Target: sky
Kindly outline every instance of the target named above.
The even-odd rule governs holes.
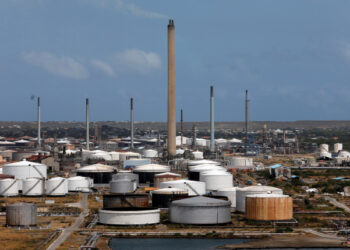
[[[0,0],[0,121],[34,121],[36,117],[36,96],[41,98],[42,121],[83,121],[85,117],[85,98],[90,98],[90,115],[92,121],[129,121],[129,98],[134,97],[135,121],[167,121],[167,26],[169,18],[175,20],[176,82],[176,108],[179,121],[180,108],[184,110],[184,121],[209,121],[209,86],[214,85],[215,101],[215,121],[243,121],[245,89],[249,89],[250,120],[277,121],[310,120],[348,120],[350,103],[350,14],[350,0],[223,0],[219,1],[205,0],[146,0]]]

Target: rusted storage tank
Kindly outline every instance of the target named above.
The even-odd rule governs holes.
[[[154,177],[154,186],[156,187],[160,187],[160,183],[163,182],[172,181],[181,179],[181,175],[179,174],[168,172],[164,172],[166,173],[156,174]]]
[[[172,188],[162,188],[164,189],[160,189],[152,191],[152,205],[153,207],[162,208],[168,208],[171,202],[175,200],[183,199],[184,198],[188,198],[188,190],[186,189]]]
[[[125,194],[107,194],[103,195],[103,207],[104,209],[128,207],[148,207],[149,202],[149,198],[148,194],[143,194],[127,193]]]
[[[287,195],[275,194],[260,194],[258,195],[250,195],[246,196],[246,210],[245,214],[247,219],[251,220],[264,221],[270,221],[291,220],[293,217],[293,205],[292,198]]]
[[[10,226],[33,226],[37,224],[37,207],[35,204],[31,203],[13,203],[15,204],[8,205],[6,208],[6,224]]]

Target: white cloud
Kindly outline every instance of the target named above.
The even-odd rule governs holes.
[[[123,11],[131,14],[136,16],[148,18],[157,19],[168,19],[170,18],[166,15],[159,13],[151,11],[145,10],[132,3],[128,3],[123,0],[92,0],[92,2],[101,6],[110,8],[111,7],[112,7],[120,11]]]
[[[117,64],[119,67],[124,69],[129,70],[135,71],[142,74],[147,74],[155,70],[157,70],[161,68],[161,59],[159,55],[155,53],[151,52],[146,52],[141,50],[135,49],[130,49],[132,50],[127,50],[116,54]]]
[[[107,63],[103,61],[94,59],[95,60],[91,60],[90,62],[93,66],[107,75],[113,77],[111,76],[115,76],[115,73],[113,68]]]
[[[58,57],[52,54],[45,52],[31,52],[27,53],[25,52],[21,54],[22,60],[32,65],[37,66],[41,68],[54,75],[61,76],[69,78],[78,79],[83,79],[88,77],[88,72],[83,65],[78,62],[70,57]]]

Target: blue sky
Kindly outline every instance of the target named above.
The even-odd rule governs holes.
[[[43,120],[84,120],[85,97],[90,98],[92,121],[109,120],[124,121],[129,119],[129,97],[135,98],[135,121],[166,121],[167,65],[167,26],[169,17],[175,20],[176,53],[176,102],[177,114],[183,108],[185,121],[207,121],[209,117],[209,86],[215,85],[215,116],[217,121],[240,121],[244,119],[244,91],[248,88],[251,101],[251,120],[316,120],[349,119],[350,93],[350,24],[350,1],[300,0],[240,0],[202,1],[186,0],[179,1],[150,0],[0,0],[0,120],[29,121],[35,120],[35,101],[31,100],[32,95],[41,96]]]

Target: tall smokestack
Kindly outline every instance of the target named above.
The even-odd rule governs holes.
[[[40,97],[38,97],[37,100],[37,130],[38,128],[37,135],[37,142],[39,149],[41,146],[41,125],[40,108]]]
[[[171,157],[176,155],[176,129],[175,96],[175,28],[173,20],[169,20],[168,29],[168,153]]]
[[[183,143],[183,109],[181,109],[180,118],[180,126],[181,140],[181,147]]]
[[[89,100],[90,99],[86,98],[86,149],[89,150]]]
[[[131,98],[130,101],[130,129],[131,133],[130,135],[131,139],[130,143],[131,141],[130,148],[133,149],[134,147],[134,117],[133,113],[134,111],[133,98]]]
[[[249,103],[248,94],[248,90],[246,90],[245,101],[245,127],[246,143],[246,153],[248,150],[248,130],[249,114]]]
[[[212,153],[215,149],[215,145],[214,130],[214,88],[212,85],[210,88],[210,151],[212,151]]]

